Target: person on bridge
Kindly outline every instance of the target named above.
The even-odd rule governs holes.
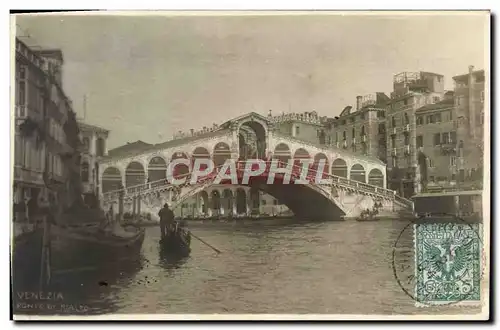
[[[174,214],[167,203],[165,203],[163,208],[160,210],[158,214],[160,218],[161,238],[163,239],[167,234],[168,232],[173,231],[174,227]]]

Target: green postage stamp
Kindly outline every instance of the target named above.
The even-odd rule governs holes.
[[[481,300],[480,294],[481,274],[481,257],[482,245],[480,224],[450,223],[420,223],[414,225],[415,239],[415,273],[416,281],[415,294],[417,305],[422,306],[457,304],[479,304]]]

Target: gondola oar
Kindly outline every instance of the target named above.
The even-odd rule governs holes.
[[[191,235],[192,236],[197,239],[201,242],[208,246],[218,253],[221,253],[221,251],[217,249],[203,240],[192,233],[190,233]]]

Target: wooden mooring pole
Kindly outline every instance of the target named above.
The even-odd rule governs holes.
[[[47,218],[49,218],[50,214],[44,216],[43,225],[43,232],[41,248],[40,268],[39,287],[41,291],[50,283],[51,275],[51,258],[50,253],[51,241],[50,243],[51,237],[50,231],[51,229],[51,221]]]

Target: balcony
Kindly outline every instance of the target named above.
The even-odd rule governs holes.
[[[28,116],[28,110],[26,105],[16,105],[15,108],[15,118],[19,120],[22,119],[26,119]]]
[[[24,168],[18,165],[17,164],[14,168],[14,180],[26,183],[31,183],[37,185],[42,185],[44,184],[42,172],[30,170],[31,169]]]
[[[449,143],[445,143],[440,145],[441,154],[446,156],[449,155],[456,155],[457,153],[457,151],[456,144]]]

